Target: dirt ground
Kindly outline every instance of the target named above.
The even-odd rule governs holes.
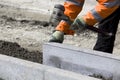
[[[0,6],[2,10],[1,12],[0,10],[0,54],[3,54],[19,58],[35,62],[42,63],[42,45],[45,40],[47,41],[45,37],[45,33],[46,34],[48,33],[44,31],[47,30],[48,23],[44,21],[40,21],[32,20],[23,19],[23,18],[24,17],[19,14],[13,13],[15,14],[11,17],[10,18],[9,11],[12,11],[7,7],[9,6],[5,6],[1,5]],[[17,19],[16,19],[14,15],[18,16]],[[8,11],[5,10],[8,9]]]
[[[13,16],[9,16],[9,10],[7,10],[8,7],[1,5],[0,4],[0,9],[1,7],[2,11],[0,11],[0,54],[4,54],[7,55],[24,59],[40,63],[42,63],[42,45],[47,42],[48,42],[49,39],[53,29],[53,28],[47,25],[49,24],[45,21],[41,21],[26,19],[21,16],[21,14],[16,14],[15,12]],[[82,47],[80,48],[92,49],[95,43],[97,35],[97,33],[93,33],[92,31],[86,31],[78,35],[77,33],[75,36],[65,36],[65,40],[63,44],[69,44],[75,46]],[[117,34],[116,39],[117,37],[115,44],[114,53],[115,55],[119,55],[120,49],[120,40],[119,42],[120,34],[120,29],[119,27]],[[15,15],[19,16],[16,19]]]

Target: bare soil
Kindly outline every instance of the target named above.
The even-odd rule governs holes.
[[[20,45],[14,42],[13,44],[13,42],[9,42],[0,40],[0,53],[6,55],[14,57],[23,59],[35,62],[42,63],[42,52],[38,51],[30,51],[26,49],[21,47]]]
[[[24,19],[22,15],[16,13],[16,15],[14,12],[14,15],[18,16],[16,19],[15,16],[10,17],[9,12],[8,12],[9,10],[12,11],[7,7],[9,6],[0,5],[0,6],[2,10],[3,11],[0,11],[1,15],[0,13],[0,54],[2,54],[14,57],[23,59],[39,63],[42,63],[42,45],[44,40],[45,39],[44,37],[46,35],[42,35],[39,31],[43,31],[43,32],[45,31],[44,28],[47,29],[48,25],[48,22],[45,21],[31,20]],[[38,38],[41,40],[37,40],[36,42],[36,38]],[[35,37],[34,39],[34,35],[37,35],[39,36],[35,36]],[[7,8],[8,10],[8,11],[6,11]],[[38,35],[39,33],[41,35]],[[42,38],[43,38],[44,38],[43,40]],[[38,34],[35,34],[36,33]]]
[[[17,42],[11,41],[0,40],[0,54],[2,54],[15,57],[31,61],[35,62],[42,63],[42,51],[34,50],[29,50],[20,46]],[[35,21],[21,20],[16,20],[10,17],[8,17],[4,15],[2,16],[0,16],[0,22],[2,26],[4,23],[4,27],[3,25],[3,29],[7,24],[8,28],[7,26],[7,29],[11,28],[10,26],[8,26],[9,25],[16,25],[12,27],[13,28],[18,24],[18,23],[22,25],[26,24],[33,25],[42,25],[43,27],[48,26],[48,23],[43,21],[44,22]],[[18,40],[19,40],[19,38],[15,38]],[[7,36],[12,37],[10,35]],[[31,44],[30,44],[31,46],[33,45]],[[2,28],[2,32],[3,30]]]

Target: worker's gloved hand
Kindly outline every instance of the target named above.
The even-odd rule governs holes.
[[[64,37],[64,33],[60,31],[57,31],[53,32],[53,33],[49,41],[50,42],[52,42],[63,43]]]
[[[86,30],[87,25],[88,26],[84,20],[82,19],[84,18],[76,18],[72,25],[71,24],[71,29],[77,31],[77,32],[81,32],[85,30]]]

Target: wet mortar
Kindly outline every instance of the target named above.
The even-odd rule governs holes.
[[[0,40],[0,54],[2,54],[14,57],[23,59],[35,62],[42,63],[42,52],[36,51],[30,51],[26,49],[21,47],[19,44],[11,42],[5,41]]]

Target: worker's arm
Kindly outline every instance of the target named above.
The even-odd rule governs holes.
[[[62,43],[64,39],[64,34],[71,35],[75,34],[74,33],[74,31],[70,30],[70,27],[72,23],[81,11],[84,3],[84,0],[66,0],[64,3],[64,9],[65,7],[64,15],[69,18],[65,19],[61,19],[60,23],[57,25],[55,30],[56,30],[52,35],[50,40],[48,41],[51,42],[55,42]]]
[[[100,22],[106,18],[114,12],[120,5],[120,0],[97,0],[98,2],[98,4],[94,7],[96,8],[94,8],[85,15],[86,16],[76,18],[76,19],[73,24],[73,27],[77,27],[82,29],[83,28],[87,28],[95,30],[96,32],[100,32],[105,33],[107,32],[103,32],[94,28],[91,27],[95,24],[95,23]]]
[[[95,7],[95,8],[90,11],[84,16],[83,17],[84,21],[89,25],[93,25],[98,22],[100,22],[107,17],[113,13],[120,5],[120,0],[97,0],[98,2],[98,3]]]
[[[81,11],[84,3],[84,0],[66,0],[64,4],[64,8],[65,8],[64,14],[68,17],[69,17],[69,20],[63,20],[57,25],[56,30],[59,31],[66,33],[64,34],[73,35],[74,34],[73,31],[70,30],[70,27],[72,23]]]

